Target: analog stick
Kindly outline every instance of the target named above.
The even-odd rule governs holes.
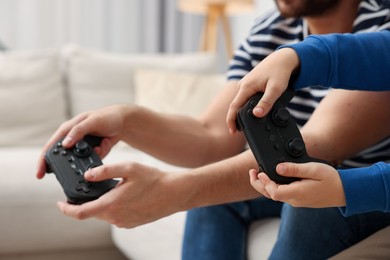
[[[287,143],[287,151],[290,155],[295,157],[299,157],[303,155],[305,150],[305,145],[302,139],[300,138],[294,138]]]
[[[81,157],[85,157],[89,155],[90,155],[91,151],[89,144],[86,141],[82,140],[77,143],[76,144],[74,149],[74,153],[79,156]]]
[[[289,121],[290,115],[289,111],[285,108],[279,108],[275,110],[272,115],[272,121],[278,126],[285,126],[287,125]]]

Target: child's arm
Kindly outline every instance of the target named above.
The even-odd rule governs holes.
[[[264,173],[258,173],[256,169],[249,172],[251,185],[258,191],[265,196],[274,200],[285,202],[297,207],[310,207],[314,208],[327,207],[341,207],[342,215],[349,216],[355,214],[376,211],[390,212],[390,164],[380,162],[368,167],[344,170],[337,170],[325,164],[311,162],[303,164],[285,163],[277,165],[277,173],[283,176],[303,178],[302,180],[296,181],[286,185],[279,185],[274,182]]]

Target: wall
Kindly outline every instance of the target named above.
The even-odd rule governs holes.
[[[69,43],[74,43],[89,47],[113,51],[126,52],[180,52],[197,51],[204,17],[199,15],[193,15],[180,12],[176,7],[176,0],[0,0],[0,39],[5,45],[14,50],[25,49],[57,48]],[[273,0],[256,0],[256,10],[251,13],[237,16],[230,18],[234,46],[237,47],[247,34],[254,18],[273,6]],[[218,54],[220,58],[221,70],[226,69],[227,59],[223,41],[219,42]]]

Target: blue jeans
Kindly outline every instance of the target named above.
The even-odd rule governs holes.
[[[297,259],[301,260],[308,259],[325,259],[338,253],[390,224],[390,214],[378,212],[357,215],[349,217],[343,217],[338,208],[314,209],[296,208],[266,199],[262,198],[255,200],[194,209],[188,212],[183,243],[182,260],[198,259],[207,260],[234,260],[247,259],[247,234],[249,226],[253,221],[269,217],[279,216],[282,206],[281,223],[278,239],[271,254],[270,259],[285,259],[292,260]]]
[[[280,216],[281,209],[283,204],[264,198],[254,200],[207,207],[198,208],[188,211],[185,229],[182,254],[182,260],[200,260],[213,260],[246,259],[247,243],[247,234],[249,226],[252,222],[258,219]]]

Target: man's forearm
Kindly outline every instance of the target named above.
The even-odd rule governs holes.
[[[224,143],[221,139],[229,138],[233,139],[238,138],[242,139],[240,147],[242,147],[244,142],[242,137],[230,137],[226,129],[226,134],[222,134],[214,131],[204,126],[199,120],[186,116],[157,113],[146,108],[140,107],[127,107],[125,112],[127,119],[124,128],[124,132],[121,139],[130,145],[162,160],[176,165],[188,167],[196,167],[235,155],[239,152],[240,148],[231,149],[231,144],[227,139]]]
[[[126,117],[122,139],[130,145],[148,153],[164,161],[174,164],[187,167],[198,167],[236,155],[243,151],[245,143],[245,139],[242,134],[231,135],[228,130],[225,121],[226,114],[230,102],[237,92],[237,82],[229,82],[220,94],[209,106],[199,118],[194,118],[176,114],[166,114],[155,112],[146,108],[135,106],[125,108]]]
[[[388,108],[388,103],[390,99],[390,92],[385,92],[381,93],[375,92],[332,90],[320,104],[307,123],[301,130],[303,136],[307,147],[308,153],[313,157],[335,162],[347,159],[355,155],[364,149],[380,141],[389,136],[390,122],[390,111]]]
[[[251,151],[248,150],[234,157],[227,159],[208,165],[192,170],[182,175],[184,189],[189,193],[182,197],[186,199],[183,210],[187,210],[196,207],[220,204],[251,199],[261,196],[250,184],[248,173],[251,168],[259,168]]]

